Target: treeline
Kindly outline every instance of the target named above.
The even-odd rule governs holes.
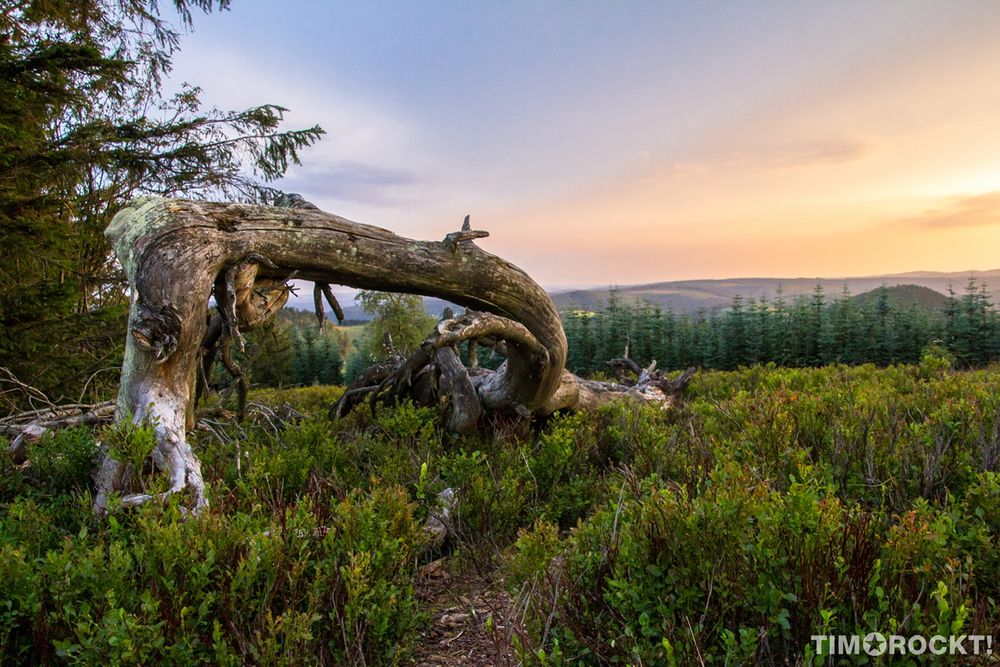
[[[601,311],[570,310],[562,315],[569,346],[568,368],[581,375],[607,370],[607,361],[621,357],[628,342],[630,357],[642,363],[655,359],[661,368],[697,367],[723,369],[770,363],[791,367],[819,366],[832,363],[885,365],[918,362],[928,345],[937,344],[953,355],[958,366],[976,367],[1000,359],[1000,314],[991,302],[985,285],[971,279],[962,295],[950,292],[940,308],[900,301],[894,288],[883,287],[855,298],[847,289],[830,299],[818,285],[812,294],[787,299],[780,291],[774,300],[734,298],[730,308],[721,312],[700,312],[694,315],[678,314],[653,304],[625,302],[614,290]]]
[[[247,339],[247,351],[242,365],[249,370],[251,381],[255,386],[282,387],[343,384],[343,369],[345,353],[350,343],[345,332],[329,324],[321,331],[313,314],[286,308],[280,312],[274,321],[259,331],[251,332]],[[228,378],[220,368],[216,373],[220,385],[228,384]]]
[[[883,287],[855,297],[846,289],[832,298],[818,285],[812,294],[786,298],[780,291],[774,299],[746,299],[737,295],[726,311],[679,314],[647,302],[631,303],[612,290],[607,303],[598,311],[570,310],[562,314],[569,346],[567,367],[584,376],[608,370],[607,361],[623,356],[627,342],[631,358],[643,364],[655,359],[661,368],[677,369],[691,366],[724,370],[769,363],[785,367],[813,367],[831,364],[877,364],[918,363],[929,345],[936,345],[960,367],[978,367],[1000,359],[1000,312],[991,302],[985,285],[971,279],[963,293],[922,301],[902,287]],[[283,387],[346,383],[379,358],[381,335],[373,336],[371,322],[354,342],[343,329],[328,325],[321,333],[313,313],[288,309],[281,311],[274,325],[249,335],[247,354],[242,360],[255,386]],[[431,325],[417,300],[402,316],[396,308],[389,309],[392,319],[373,307],[383,330],[390,331],[405,353]],[[481,349],[480,363],[495,368],[502,360]],[[217,382],[223,386],[229,379],[219,371]]]

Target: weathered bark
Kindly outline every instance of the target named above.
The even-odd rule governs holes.
[[[81,404],[60,406],[39,410],[34,410],[10,416],[0,421],[0,431],[10,439],[7,454],[15,464],[23,463],[27,457],[28,445],[40,439],[46,432],[80,426],[91,426],[112,421],[114,407],[111,402],[92,405]]]
[[[561,372],[559,385],[547,399],[533,410],[520,403],[502,399],[504,392],[496,389],[497,383],[505,380],[504,365],[494,372],[471,365],[468,369],[460,365],[456,349],[459,343],[468,341],[471,351],[474,344],[483,344],[506,353],[508,343],[540,354],[544,352],[531,332],[517,322],[488,313],[469,312],[457,317],[446,310],[445,317],[418,350],[405,359],[394,356],[368,369],[355,380],[331,410],[331,417],[339,418],[365,400],[371,405],[407,398],[419,404],[448,406],[449,410],[446,426],[450,432],[463,433],[472,430],[484,411],[510,410],[526,417],[549,414],[561,410],[594,409],[616,400],[651,402],[668,409],[682,393],[693,377],[694,369],[689,369],[672,381],[655,370],[655,362],[644,370],[626,356],[609,362],[612,367],[632,370],[637,378],[629,381],[622,370],[619,383],[583,379],[565,370]]]
[[[441,374],[440,383],[440,392],[450,405],[450,413],[445,427],[451,432],[464,433],[471,431],[480,420],[483,409],[472,381],[455,350],[451,346],[438,349],[434,356],[434,362]]]
[[[654,383],[640,389],[585,382],[564,371],[567,347],[558,312],[546,292],[517,267],[476,247],[471,240],[488,235],[465,226],[439,242],[415,241],[372,226],[357,223],[311,208],[286,208],[144,198],[118,213],[106,232],[131,283],[131,313],[117,409],[118,418],[153,419],[157,436],[152,462],[170,474],[170,493],[190,489],[193,510],[206,503],[199,463],[185,436],[193,417],[193,390],[200,356],[218,349],[225,356],[229,339],[241,346],[240,328],[253,326],[285,303],[280,295],[255,299],[262,285],[288,298],[282,286],[290,275],[317,282],[316,301],[326,297],[335,311],[340,311],[327,285],[331,282],[358,288],[438,296],[471,309],[465,315],[443,321],[421,349],[408,359],[395,358],[363,375],[334,412],[338,414],[369,394],[402,396],[405,392],[444,393],[452,403],[450,426],[462,432],[475,423],[481,410],[515,410],[523,414],[540,414],[603,402],[619,395],[660,402],[670,399]],[[477,340],[504,350],[506,360],[496,372],[466,373],[451,348],[463,340]],[[97,476],[97,508],[106,508],[110,492],[121,491],[123,466],[105,453]],[[208,337],[205,308],[214,289],[219,314]],[[124,504],[148,501],[149,495],[123,496]],[[428,365],[434,365],[434,382],[428,383]]]

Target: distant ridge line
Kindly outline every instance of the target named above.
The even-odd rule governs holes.
[[[987,291],[994,302],[1000,301],[1000,268],[986,271],[948,272],[915,271],[906,273],[836,278],[822,277],[779,278],[769,277],[721,278],[716,279],[663,281],[633,285],[559,291],[549,292],[559,309],[574,308],[597,309],[606,303],[612,289],[623,299],[639,302],[644,301],[680,313],[710,312],[727,308],[736,296],[748,299],[774,299],[780,289],[785,298],[791,299],[799,295],[809,295],[819,284],[828,296],[836,296],[846,287],[852,295],[859,295],[882,286],[914,285],[946,295],[950,286],[957,294],[963,293],[970,278],[986,285]]]
[[[882,286],[913,285],[930,289],[946,296],[950,285],[956,294],[962,294],[970,278],[985,283],[991,299],[994,303],[1000,302],[1000,268],[983,271],[973,270],[962,272],[913,271],[904,273],[836,278],[824,277],[803,277],[793,278],[755,277],[677,280],[625,285],[584,288],[545,288],[559,309],[578,308],[596,310],[604,306],[612,288],[624,299],[639,302],[646,301],[677,313],[693,314],[702,311],[710,312],[724,309],[730,306],[734,297],[738,295],[745,299],[775,298],[779,288],[786,299],[811,294],[818,283],[830,298],[839,295],[845,285],[854,297]],[[299,290],[299,295],[289,300],[288,307],[304,310],[312,310],[311,290]],[[347,317],[357,320],[370,318],[347,297],[342,299]],[[439,299],[426,298],[424,303],[429,313],[439,315],[447,303]]]

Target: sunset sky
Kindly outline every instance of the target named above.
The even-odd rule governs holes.
[[[290,108],[289,127],[321,124],[329,133],[278,186],[301,194],[326,210],[414,237],[436,239],[457,228],[466,213],[492,236],[479,245],[518,264],[545,286],[628,284],[662,280],[751,276],[849,276],[919,270],[953,271],[1000,268],[1000,2],[866,0],[862,2],[357,2],[236,0],[231,11],[197,19],[195,32],[184,38],[172,81],[202,85],[206,102],[227,108],[274,102]]]

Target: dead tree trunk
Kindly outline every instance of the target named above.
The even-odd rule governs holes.
[[[356,399],[408,395],[418,391],[433,365],[433,394],[440,386],[453,400],[452,428],[466,431],[482,411],[512,410],[524,414],[547,414],[556,410],[589,407],[623,396],[669,404],[675,387],[652,373],[633,386],[583,381],[564,370],[567,346],[558,312],[546,292],[517,267],[478,248],[472,241],[488,234],[464,227],[438,242],[415,241],[372,226],[357,223],[317,210],[146,198],[134,202],[116,216],[106,232],[129,279],[131,290],[129,330],[117,407],[118,418],[151,419],[158,435],[152,462],[170,475],[170,493],[190,490],[193,510],[207,503],[199,463],[185,436],[192,424],[194,386],[207,330],[206,306],[214,291],[219,310],[215,335],[241,342],[239,328],[249,327],[280,308],[288,294],[276,287],[292,276],[318,283],[317,293],[333,299],[327,284],[334,283],[360,288],[437,296],[471,309],[465,315],[443,321],[416,354],[365,374],[367,385],[351,387],[338,413]],[[505,353],[507,359],[496,372],[466,371],[455,354],[454,345],[465,340],[490,341]],[[109,493],[123,491],[124,466],[105,452],[97,476],[97,509],[105,509]],[[123,504],[145,502],[151,496],[136,494],[122,496]],[[261,286],[275,291],[276,296],[253,298]]]

